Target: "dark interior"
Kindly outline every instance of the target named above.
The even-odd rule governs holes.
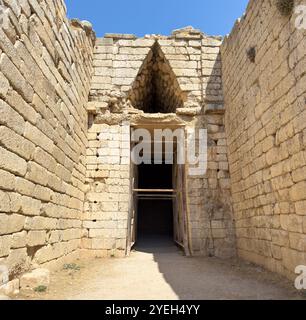
[[[172,189],[173,184],[172,179],[172,165],[164,164],[159,165],[157,164],[152,164],[148,165],[146,164],[142,164],[138,166],[138,189]]]
[[[138,201],[138,238],[138,242],[147,237],[158,236],[173,238],[173,205],[172,200],[156,199],[148,199],[144,200],[140,199]],[[172,165],[147,165],[143,164],[138,167],[138,189],[172,189]]]
[[[133,87],[129,94],[129,100],[132,102],[133,106],[147,113],[175,113],[177,108],[181,108],[184,104],[183,97],[183,93],[181,90],[175,75],[170,65],[158,43],[156,42],[146,59],[141,69],[134,82]]]

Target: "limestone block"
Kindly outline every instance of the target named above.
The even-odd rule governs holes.
[[[129,61],[131,60],[122,61],[118,60],[120,61],[114,61],[113,64],[113,68],[128,68],[139,69],[141,67],[142,63],[141,61],[133,61],[135,60]]]
[[[91,248],[94,249],[108,249],[106,250],[114,249],[116,245],[116,243],[115,239],[92,239],[92,241]]]
[[[31,181],[35,183],[41,184],[43,186],[47,186],[49,178],[49,175],[47,171],[42,167],[34,162],[30,161],[28,164],[28,171],[26,175],[26,178]]]
[[[228,162],[219,162],[219,166],[218,164],[220,170],[228,171],[229,170],[229,166]]]
[[[39,113],[28,103],[24,100],[22,96],[17,93],[16,91],[10,90],[7,95],[6,98],[7,103],[13,107],[24,119],[30,122],[35,125],[36,124],[39,117]],[[20,132],[17,133],[21,134]]]
[[[35,255],[34,259],[35,263],[40,264],[42,264],[51,261],[60,257],[64,255],[65,254],[65,250],[68,249],[69,245],[67,242],[59,242],[61,243],[56,243],[52,245],[45,246],[38,250]]]
[[[292,272],[294,272],[295,268],[300,265],[305,265],[306,263],[306,259],[305,254],[300,252],[293,249],[283,247],[282,250],[283,265],[289,270]]]
[[[127,212],[129,209],[129,203],[127,202],[120,202],[119,205],[119,211],[122,212]]]
[[[293,249],[303,252],[305,252],[306,250],[306,235],[298,233],[290,233],[289,236],[290,247]]]
[[[35,184],[25,179],[18,177],[16,177],[15,182],[15,191],[21,194],[29,196],[33,196],[35,187]]]
[[[202,40],[202,45],[208,47],[219,47],[221,45],[222,41],[223,40],[219,38],[209,37],[204,37]]]
[[[81,239],[82,235],[82,230],[80,229],[67,229],[69,230],[64,230],[62,233],[62,239],[63,241],[67,241],[77,239]]]
[[[26,242],[27,233],[26,231],[22,231],[17,233],[12,234],[11,247],[15,249],[22,248],[26,246],[27,240]]]
[[[52,154],[53,146],[53,141],[48,137],[41,131],[36,127],[27,122],[25,125],[25,127],[24,136],[29,140],[36,144],[38,146],[39,146],[43,149],[51,154]]]
[[[58,222],[58,228],[61,229],[69,229],[73,228],[80,229],[82,226],[82,221],[78,220],[68,219],[60,219]]]
[[[33,196],[36,198],[46,202],[50,201],[52,192],[51,190],[45,187],[39,186],[41,185],[36,185],[33,192]]]
[[[149,52],[150,48],[144,48],[146,47],[141,48],[125,47],[120,47],[119,50],[119,54],[128,55],[147,55]]]
[[[3,169],[11,172],[17,175],[24,176],[26,172],[27,168],[27,164],[26,161],[15,154],[1,147],[0,148],[0,169]]]
[[[9,82],[4,76],[1,72],[0,74],[0,97],[3,99],[5,99],[8,92],[9,88],[10,87]]]
[[[17,249],[11,250],[9,255],[6,259],[6,264],[10,270],[10,274],[19,274],[26,271],[29,267],[30,261],[26,248],[19,248],[21,249]]]
[[[102,210],[102,211],[109,212],[114,212],[118,211],[118,202],[114,201],[109,201],[111,202],[102,202],[101,206]]]
[[[98,45],[100,46],[96,46],[95,50],[95,54],[116,54],[118,49],[113,46],[108,46]]]
[[[8,296],[15,295],[19,294],[20,284],[20,283],[19,279],[15,279],[11,281],[10,281],[6,284],[2,286],[0,286],[0,293],[4,293],[3,294]],[[0,295],[0,299],[1,301],[1,297]]]
[[[174,68],[173,71],[177,77],[198,77],[199,75],[198,71],[195,69],[184,69]]]
[[[104,229],[102,228],[111,229],[115,229],[117,226],[117,222],[115,221],[84,221],[83,223],[83,227],[89,229]]]
[[[40,215],[41,206],[41,201],[25,196],[24,196],[22,197],[21,198],[21,212],[25,214],[26,215],[32,216],[36,216]]]
[[[282,256],[281,247],[276,245],[272,245],[271,247],[272,257],[278,260],[281,260],[282,258]]]
[[[51,231],[48,241],[49,244],[53,244],[61,241],[62,239],[62,231],[58,230],[54,230],[56,231]]]
[[[97,238],[101,239],[106,238],[113,238],[115,237],[118,230],[114,229],[91,229],[89,232],[89,237],[92,238]]]
[[[13,238],[9,235],[10,236],[0,236],[0,258],[6,256],[8,256],[10,251],[12,239]]]
[[[16,67],[4,52],[1,56],[0,61],[0,67],[2,72],[5,76],[10,82],[15,90],[22,95],[27,102],[31,103],[33,99],[34,93],[33,89],[25,79]]]
[[[10,190],[10,191],[14,190],[15,186],[15,176],[12,174],[6,171],[2,170],[0,170],[0,187],[1,189]]]
[[[306,216],[306,201],[298,201],[300,202],[296,202],[295,205],[296,214],[304,216]]]
[[[206,46],[204,48],[203,46],[202,52],[206,55],[208,55],[213,54],[216,58],[216,55],[220,53],[220,49],[217,45],[217,47],[212,47]]]
[[[23,275],[20,279],[20,289],[22,290],[29,291],[33,291],[37,288],[41,286],[48,288],[50,283],[50,271],[46,269],[37,269],[29,273]]]
[[[28,0],[17,0],[17,2],[19,5],[19,9],[16,9],[18,10],[22,9],[22,10],[28,18],[31,14],[31,9],[28,2],[26,1]],[[16,10],[14,11],[16,12]]]
[[[170,63],[173,68],[188,69],[197,69],[198,66],[197,61],[187,61],[175,60],[171,60]]]
[[[23,134],[24,129],[25,125],[25,121],[24,120],[15,110],[2,100],[0,100],[0,124],[5,125],[11,128],[15,131],[20,134]]]
[[[57,164],[55,160],[46,152],[41,149],[42,148],[36,148],[36,149],[33,155],[33,160],[37,163],[41,165],[51,172],[55,172],[55,169]]]
[[[31,247],[39,246],[47,244],[46,243],[46,238],[47,236],[46,231],[29,231],[29,233],[27,235],[27,245]]]
[[[25,219],[26,219],[24,216],[15,214],[9,215],[1,213],[0,214],[0,235],[4,235],[13,233],[18,232],[20,232],[23,228],[25,223]],[[2,202],[1,200],[0,203]]]
[[[24,228],[27,230],[52,230],[57,229],[58,225],[58,223],[57,219],[56,219],[41,217],[35,216],[37,217],[27,217],[26,220],[24,216],[23,218],[25,219]]]
[[[306,199],[306,181],[303,181],[299,183],[294,185],[291,189],[290,194],[290,196],[293,201],[297,201]]]

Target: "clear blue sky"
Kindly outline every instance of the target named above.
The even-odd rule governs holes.
[[[143,0],[65,0],[67,7],[69,18],[78,18],[82,20],[89,20],[93,25],[98,36],[101,37],[106,33],[131,33],[141,37],[147,34],[155,34],[170,35],[172,30],[190,25],[201,30],[207,34],[212,35],[224,35],[230,32],[234,24],[236,19],[242,15],[246,8],[248,0]]]

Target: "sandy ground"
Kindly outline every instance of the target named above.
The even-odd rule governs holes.
[[[85,262],[76,261],[76,265],[80,266],[80,270],[61,270],[52,274],[50,287],[47,293],[37,293],[30,295],[17,297],[21,299],[100,300],[171,300],[184,299],[189,300],[198,299],[202,300],[221,299],[231,300],[244,299],[262,299],[266,300],[285,299],[301,299],[293,285],[282,278],[264,271],[260,268],[237,261],[224,261],[213,258],[187,258],[170,242],[148,242],[133,251],[130,257],[123,259],[93,259]]]

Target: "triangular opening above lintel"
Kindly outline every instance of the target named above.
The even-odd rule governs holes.
[[[129,93],[129,99],[134,107],[148,113],[175,113],[177,108],[182,108],[184,104],[183,97],[183,93],[180,88],[175,75],[160,46],[157,41],[156,41],[146,58],[134,82],[131,90]]]

